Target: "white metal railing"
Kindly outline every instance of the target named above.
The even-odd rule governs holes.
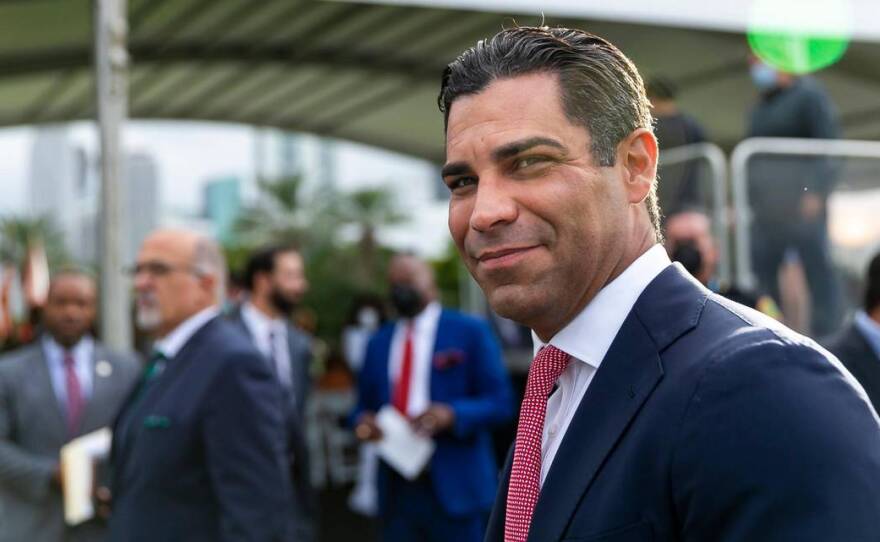
[[[721,282],[729,284],[732,278],[731,253],[731,245],[727,199],[727,159],[722,149],[717,145],[710,143],[698,143],[673,148],[662,152],[660,156],[659,167],[665,167],[692,162],[705,161],[709,168],[709,177],[711,182],[712,208],[711,216],[713,232],[720,254],[718,270],[718,277]]]
[[[783,138],[751,138],[743,141],[734,148],[731,157],[731,176],[733,207],[735,215],[736,259],[736,276],[739,284],[752,289],[755,285],[755,278],[752,271],[750,226],[752,218],[748,194],[748,163],[756,155],[774,155],[876,159],[880,159],[880,142],[855,140],[834,140]]]

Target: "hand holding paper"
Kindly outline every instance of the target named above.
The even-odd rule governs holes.
[[[376,423],[384,437],[378,442],[377,447],[380,457],[400,474],[409,480],[413,480],[423,471],[434,452],[435,444],[432,439],[418,434],[413,429],[408,419],[393,407],[387,405],[379,411],[376,417]]]
[[[94,517],[95,513],[93,498],[96,461],[108,457],[111,443],[111,430],[104,428],[77,438],[62,447],[61,452],[61,483],[64,499],[64,508],[65,520],[68,525],[76,525]]]

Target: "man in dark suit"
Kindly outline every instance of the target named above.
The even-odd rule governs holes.
[[[490,434],[492,428],[508,420],[513,410],[510,383],[500,355],[500,348],[487,323],[440,306],[432,271],[426,263],[413,256],[401,255],[394,258],[389,267],[392,301],[400,319],[381,327],[369,342],[363,368],[360,375],[356,433],[363,441],[381,440],[382,434],[374,417],[383,406],[390,405],[409,418],[417,431],[434,439],[437,447],[425,471],[414,480],[406,479],[383,462],[378,477],[379,508],[383,521],[384,540],[391,542],[467,542],[480,540],[497,486],[497,471]]]
[[[6,355],[0,361],[0,526],[0,542],[60,542],[64,541],[81,542],[105,540],[106,532],[102,522],[94,520],[73,527],[65,526],[59,453],[62,446],[74,438],[111,425],[119,408],[138,376],[140,367],[134,355],[112,352],[90,335],[96,315],[96,287],[92,277],[82,272],[66,269],[52,278],[43,314],[44,333],[37,342]]]
[[[156,338],[151,359],[136,390],[130,395],[115,425],[113,448],[113,509],[110,524],[110,540],[121,542],[155,541],[220,542],[245,540],[271,542],[284,540],[290,488],[285,461],[284,430],[281,411],[281,390],[264,360],[241,330],[218,315],[225,267],[218,245],[201,236],[187,231],[164,230],[151,234],[143,243],[134,268],[138,325]]]
[[[309,365],[312,359],[311,338],[290,323],[291,314],[308,288],[302,257],[297,249],[291,246],[270,246],[257,251],[249,259],[244,276],[244,287],[248,294],[245,302],[231,314],[231,318],[251,339],[266,359],[282,388],[285,407],[285,423],[288,434],[288,456],[293,487],[293,504],[288,531],[289,541],[308,542],[316,538],[314,520],[317,514],[316,498],[310,482],[304,426],[305,407],[310,389]]]
[[[866,286],[863,309],[856,313],[850,325],[828,342],[827,348],[838,357],[843,364],[863,386],[876,410],[880,410],[880,252],[869,263],[866,280]]]
[[[489,524],[487,541],[759,541],[874,540],[880,507],[880,424],[861,387],[825,350],[762,315],[714,295],[669,260],[659,241],[659,213],[655,198],[657,147],[642,81],[634,65],[608,41],[575,29],[510,28],[464,52],[445,70],[439,102],[446,117],[446,161],[442,173],[450,190],[449,227],[463,260],[499,314],[528,325],[534,332],[536,357],[531,366],[515,443]]]

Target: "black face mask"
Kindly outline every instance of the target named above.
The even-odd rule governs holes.
[[[692,275],[696,277],[701,272],[703,265],[702,256],[694,240],[687,239],[677,243],[676,247],[671,257],[672,260],[681,263],[684,268]]]
[[[417,315],[424,307],[424,301],[419,293],[413,288],[409,286],[396,284],[391,287],[390,294],[391,302],[399,316],[406,318],[411,318]]]
[[[270,295],[270,300],[273,306],[281,313],[288,316],[296,309],[297,303],[284,296],[284,294],[276,288],[273,289]]]

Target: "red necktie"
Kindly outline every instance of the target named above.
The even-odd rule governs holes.
[[[411,378],[413,367],[413,332],[411,323],[407,325],[402,358],[398,379],[395,387],[392,405],[406,417],[407,411]]]
[[[533,513],[540,491],[540,483],[542,456],[542,438],[548,398],[553,386],[568,364],[570,356],[557,348],[548,345],[539,352],[529,370],[524,399],[522,403],[516,436],[514,453],[507,498],[505,522],[505,542],[525,542],[528,536]]]
[[[70,436],[74,436],[78,433],[84,404],[79,379],[76,373],[75,361],[73,355],[69,352],[65,352],[64,361],[67,401],[67,415],[68,431]]]

